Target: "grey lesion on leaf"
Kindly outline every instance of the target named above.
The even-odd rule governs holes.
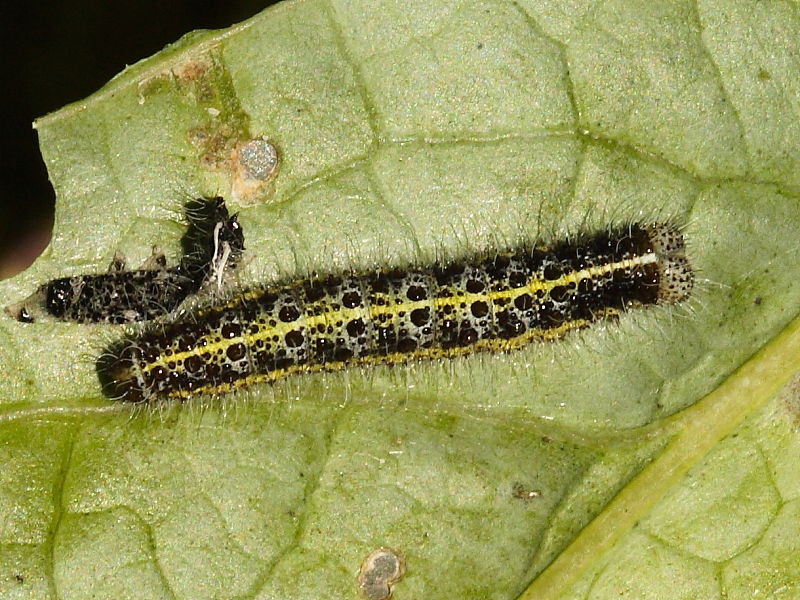
[[[261,139],[254,139],[240,145],[237,150],[237,162],[242,172],[243,178],[251,180],[264,181],[274,176],[278,166],[279,160],[277,150],[274,145],[267,140]]]
[[[402,577],[405,571],[405,560],[398,552],[389,548],[380,547],[369,554],[363,562],[357,578],[359,591],[363,597],[369,600],[384,600],[390,597],[394,586]]]

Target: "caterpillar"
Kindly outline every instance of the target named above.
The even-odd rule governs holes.
[[[82,275],[54,279],[39,287],[35,293],[17,305],[8,308],[7,312],[20,321],[30,323],[43,316],[79,323],[124,323],[150,320],[169,313],[190,295],[196,293],[210,279],[220,279],[224,270],[234,268],[244,249],[244,236],[236,215],[230,216],[222,197],[194,199],[184,205],[188,226],[181,240],[183,255],[178,265],[167,268],[164,255],[156,253],[138,270],[126,270],[124,258],[116,256],[107,273]]]
[[[601,319],[613,318],[634,306],[677,304],[688,297],[693,285],[693,274],[679,229],[667,224],[636,224],[548,246],[524,247],[472,259],[380,271],[327,274],[245,290],[226,301],[204,307],[168,324],[154,324],[108,347],[95,364],[103,394],[111,399],[139,403],[171,398],[187,399],[197,394],[223,394],[251,384],[276,381],[289,375],[428,359],[444,359],[479,352],[506,352],[537,341],[554,340]]]

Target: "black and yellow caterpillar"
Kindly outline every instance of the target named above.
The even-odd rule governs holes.
[[[270,382],[297,373],[339,370],[350,366],[405,363],[412,360],[449,358],[480,351],[505,352],[536,341],[555,339],[600,319],[612,317],[634,306],[675,304],[687,298],[693,286],[693,274],[679,229],[667,224],[635,225],[544,247],[526,247],[470,260],[373,272],[317,276],[244,291],[223,303],[207,307],[169,323],[147,326],[139,333],[112,345],[97,361],[96,368],[105,396],[123,401],[144,402],[167,398],[188,398],[197,394],[222,394],[253,383]]]

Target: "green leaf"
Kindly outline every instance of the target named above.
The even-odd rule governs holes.
[[[195,33],[126,70],[95,95],[36,122],[42,149],[58,198],[54,236],[43,256],[27,272],[0,284],[0,306],[18,302],[49,278],[103,270],[118,249],[137,265],[159,244],[173,263],[178,259],[184,200],[219,193],[240,213],[250,258],[241,271],[242,286],[321,271],[426,261],[635,221],[670,220],[683,226],[698,283],[687,306],[639,311],[557,342],[509,354],[297,378],[223,399],[134,410],[101,397],[93,362],[121,328],[0,319],[0,597],[41,598],[355,598],[361,565],[378,547],[390,548],[405,564],[394,598],[461,598],[793,598],[800,594],[800,448],[798,384],[776,393],[800,367],[800,267],[796,258],[800,224],[800,16],[793,2],[557,1],[405,3],[307,0],[284,3],[226,31]],[[279,149],[280,167],[274,179],[253,176],[238,149],[253,138],[269,139]]]

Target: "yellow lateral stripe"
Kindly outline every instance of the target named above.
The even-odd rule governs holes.
[[[506,352],[529,344],[534,340],[548,341],[561,338],[568,332],[588,326],[591,321],[583,319],[576,319],[565,323],[554,329],[535,329],[515,338],[506,339],[496,338],[483,339],[470,346],[460,346],[448,349],[436,347],[417,350],[412,353],[397,353],[386,355],[371,355],[348,361],[341,361],[322,364],[316,363],[292,366],[264,373],[255,373],[229,383],[225,383],[214,386],[203,386],[190,390],[171,390],[168,395],[177,398],[187,398],[199,393],[210,394],[223,394],[253,384],[272,382],[294,374],[328,372],[340,370],[348,366],[373,366],[390,364],[395,365],[418,360],[452,358],[469,355],[478,352]],[[610,317],[619,314],[619,310],[606,307],[598,317]]]
[[[654,263],[659,259],[655,254],[651,253],[620,261],[598,265],[585,269],[565,273],[559,278],[552,280],[543,280],[533,276],[524,287],[474,293],[467,292],[444,298],[434,298],[433,309],[484,300],[493,303],[500,299],[514,299],[524,294],[548,291],[556,287],[578,282],[583,279],[592,279],[623,269],[628,269]],[[146,373],[157,367],[168,367],[168,363],[179,361],[198,354],[214,353],[220,350],[224,351],[236,344],[243,343],[249,346],[260,340],[277,335],[283,337],[289,332],[297,329],[298,321],[287,323],[278,321],[275,326],[266,326],[256,333],[208,343],[201,350],[194,348],[166,357],[162,357],[145,365],[143,372]],[[417,308],[431,307],[431,300],[412,301],[401,303],[393,303],[391,296],[384,294],[378,296],[387,298],[387,305],[370,305],[368,312],[362,308],[344,308],[312,316],[307,316],[302,324],[308,329],[312,329],[321,324],[326,325],[333,320],[346,322],[358,318],[373,318],[380,315],[394,315],[401,311],[410,312]],[[263,296],[265,290],[256,290],[223,305],[223,309],[232,309],[246,300],[254,300]]]

